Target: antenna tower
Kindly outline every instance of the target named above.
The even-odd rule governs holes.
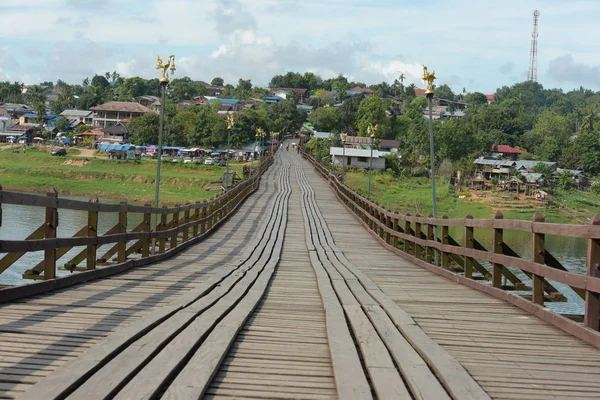
[[[530,56],[530,61],[528,73],[528,81],[537,81],[537,60],[538,56],[537,51],[538,26],[538,21],[540,13],[537,9],[533,13],[533,30],[531,43]]]

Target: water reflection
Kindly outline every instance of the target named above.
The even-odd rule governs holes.
[[[45,219],[45,208],[39,207],[3,204],[2,209],[2,225],[0,229],[0,240],[23,240],[44,223]],[[33,280],[22,279],[23,272],[35,266],[44,259],[44,251],[27,253],[0,275],[0,284],[9,285],[28,283],[33,283]],[[82,228],[87,225],[88,213],[84,211],[80,211],[59,209],[59,223],[57,231],[57,237],[71,237]],[[98,234],[103,234],[115,225],[118,221],[118,213],[100,213],[98,220]],[[81,251],[85,247],[78,247],[72,249],[57,261],[57,267],[62,266]],[[131,213],[128,216],[128,232],[136,226],[143,220],[143,214]],[[112,246],[104,245],[98,249],[98,258]],[[70,271],[57,270],[57,276],[69,275]],[[104,203],[114,203],[117,201],[100,200]],[[70,198],[78,200],[88,200],[79,198]],[[7,253],[0,253],[1,258]]]

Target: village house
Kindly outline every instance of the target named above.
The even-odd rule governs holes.
[[[380,171],[385,171],[385,153],[381,152],[377,150],[349,148],[335,147],[330,148],[331,161],[333,165],[368,169],[371,163],[370,160],[372,155],[372,169]]]
[[[494,157],[516,161],[520,154],[527,154],[526,151],[514,148],[508,145],[499,145],[493,144],[490,149],[490,152],[495,153]]]
[[[90,108],[93,112],[92,121],[92,126],[107,128],[121,123],[125,123],[141,116],[156,112],[149,108],[138,103],[132,102],[123,102],[114,101]]]
[[[149,108],[157,113],[160,112],[161,104],[160,98],[156,96],[148,95],[144,95],[136,97],[133,100],[138,103],[144,106]]]
[[[1,105],[0,104],[0,108],[6,112],[12,118],[17,119],[26,113],[30,113],[34,110],[32,108],[24,104],[9,103],[5,103]]]
[[[275,96],[285,99],[289,96],[292,92],[296,94],[297,99],[300,103],[304,103],[307,98],[307,89],[299,88],[270,88],[270,92]]]
[[[80,125],[92,125],[92,119],[93,112],[86,110],[64,110],[60,115],[66,119],[69,123],[67,130],[71,131]]]

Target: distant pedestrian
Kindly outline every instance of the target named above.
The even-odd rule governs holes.
[[[289,144],[286,148],[286,151],[289,151]]]

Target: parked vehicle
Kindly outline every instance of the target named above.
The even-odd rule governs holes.
[[[66,156],[67,154],[67,153],[66,149],[56,149],[51,152],[52,157],[53,156]]]
[[[180,163],[182,160],[180,158],[176,157],[174,158],[173,158],[172,162],[175,163]]]
[[[193,159],[193,163],[196,164],[202,164],[203,162],[202,158],[201,157],[197,157]]]
[[[222,167],[227,165],[226,160],[224,159],[219,159],[219,161],[218,165]]]
[[[205,165],[214,165],[215,162],[213,158],[206,158],[204,162]]]
[[[169,156],[165,154],[162,154],[161,156],[161,160],[168,160]]]
[[[189,157],[185,157],[183,161],[184,164],[188,164],[192,163],[192,159]]]

